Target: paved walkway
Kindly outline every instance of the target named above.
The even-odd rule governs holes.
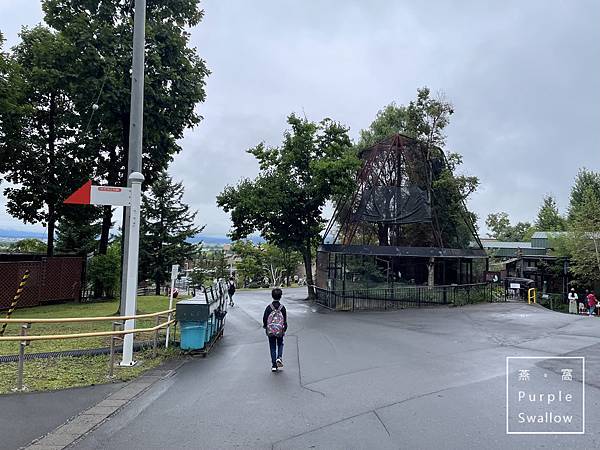
[[[0,395],[0,449],[14,449],[26,445],[33,440],[51,431],[82,411],[96,404],[113,392],[122,387],[123,383],[116,383],[89,387],[45,392],[38,392]]]
[[[394,449],[421,448],[477,449],[530,448],[600,448],[600,320],[555,313],[536,306],[512,303],[374,313],[324,313],[302,301],[303,290],[287,290],[284,295],[290,323],[284,351],[285,371],[271,374],[268,347],[260,322],[269,293],[236,292],[236,307],[229,311],[224,339],[208,357],[195,359],[179,369],[175,375],[156,384],[74,446],[79,449],[250,448]],[[567,354],[587,356],[587,435],[556,436],[510,436],[505,433],[506,356],[542,356]]]

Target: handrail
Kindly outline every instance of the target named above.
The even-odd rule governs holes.
[[[109,316],[73,318],[58,318],[36,319],[30,318],[4,319],[0,318],[0,323],[64,323],[81,322],[104,321],[139,319],[159,316],[160,315],[165,315],[174,312],[175,308],[157,312],[137,315],[123,316]]]
[[[115,349],[115,340],[122,336],[137,333],[154,332],[153,356],[156,357],[158,333],[160,329],[167,328],[176,323],[176,319],[171,319],[171,315],[176,309],[171,308],[166,310],[152,313],[124,316],[96,317],[40,319],[27,318],[9,319],[0,319],[0,323],[20,323],[21,335],[5,336],[0,336],[0,342],[19,342],[19,356],[17,368],[17,376],[16,391],[24,390],[23,379],[25,348],[33,341],[73,339],[93,337],[110,336],[110,347],[109,378],[113,378],[113,373]],[[103,331],[82,333],[47,335],[27,335],[27,329],[34,323],[63,323],[86,322],[97,322],[100,321],[113,321],[113,331]],[[124,326],[128,320],[150,318],[155,317],[156,325],[152,327],[116,330],[115,326]],[[158,323],[165,317],[167,322]]]
[[[0,337],[0,342],[5,341],[23,341],[46,340],[68,339],[88,337],[107,336],[124,335],[134,333],[155,331],[170,325],[177,320],[173,319],[169,321],[158,325],[154,327],[117,331],[95,332],[60,335],[51,335],[33,336],[29,335],[25,336],[8,336]]]

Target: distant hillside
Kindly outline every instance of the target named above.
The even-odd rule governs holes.
[[[39,232],[19,230],[0,229],[0,237],[3,238],[15,239],[36,238],[45,240],[47,238],[47,234],[43,232]]]
[[[209,245],[221,245],[231,243],[230,239],[224,236],[212,236],[198,235],[190,239],[190,243],[191,242],[195,243],[202,242]],[[259,236],[250,236],[249,239],[256,244],[266,242]]]
[[[36,238],[46,240],[48,234],[41,232],[5,229],[0,229],[0,240],[9,241],[14,241],[29,238]],[[194,243],[203,242],[210,245],[221,245],[231,243],[231,240],[225,236],[216,236],[198,235],[190,239],[190,242]],[[258,236],[251,236],[250,238],[255,244],[264,242],[264,239]]]
[[[203,242],[209,244],[226,244],[231,242],[229,238],[221,236],[206,236],[198,235],[188,240],[194,243]]]

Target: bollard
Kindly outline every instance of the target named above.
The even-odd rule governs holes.
[[[25,346],[28,345],[28,341],[24,340],[19,342],[19,348],[18,367],[17,372],[17,382],[16,391],[24,391],[23,380],[24,364]],[[27,337],[27,331],[31,324],[21,324],[21,331],[20,336]]]

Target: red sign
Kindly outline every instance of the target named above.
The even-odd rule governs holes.
[[[93,186],[91,181],[89,181],[67,198],[63,203],[72,204],[88,204],[101,205],[124,206],[130,206],[131,202],[131,189],[111,186]]]
[[[66,199],[63,203],[70,204],[90,204],[91,194],[92,180],[87,181],[82,187],[77,190]]]

